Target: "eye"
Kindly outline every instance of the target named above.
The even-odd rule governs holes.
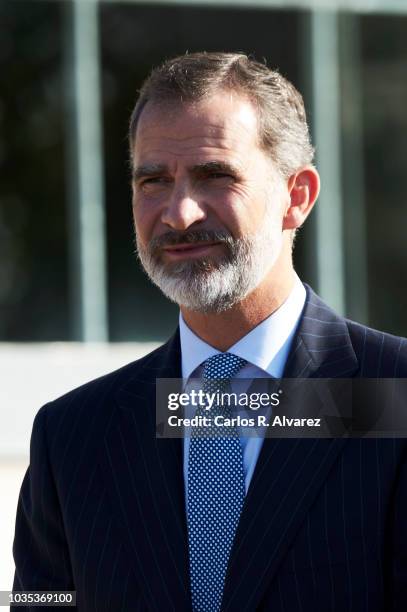
[[[234,177],[231,175],[226,173],[220,172],[214,172],[210,174],[209,173],[208,178],[211,179],[217,180],[222,179],[231,179],[231,181]]]
[[[169,182],[168,178],[164,176],[157,176],[155,177],[151,177],[143,179],[139,184],[139,188],[143,191],[147,193],[154,192],[160,190],[166,186]]]
[[[141,184],[143,185],[148,184],[152,184],[160,182],[164,180],[164,178],[162,177],[150,177],[152,178],[144,179]]]

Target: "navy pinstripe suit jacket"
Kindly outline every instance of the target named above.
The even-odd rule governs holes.
[[[16,567],[14,590],[77,590],[77,608],[83,612],[154,610],[161,612],[191,610],[188,573],[187,541],[182,468],[182,440],[155,439],[155,377],[181,377],[179,337],[177,333],[166,344],[144,358],[77,389],[42,408],[34,420],[30,466],[22,485],[17,514],[14,552]],[[265,439],[246,500],[228,566],[222,611],[316,612],[407,611],[407,440],[384,439]],[[337,316],[307,286],[307,300],[284,375],[292,377],[407,377],[407,341],[370,329]]]

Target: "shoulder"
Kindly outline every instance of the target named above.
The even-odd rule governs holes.
[[[166,343],[139,359],[127,364],[116,370],[92,380],[68,392],[43,406],[37,414],[34,423],[34,428],[41,423],[49,422],[49,427],[54,429],[72,425],[79,420],[83,422],[94,420],[96,415],[100,424],[108,420],[115,408],[115,399],[119,392],[134,380],[145,380],[145,385],[149,382],[148,378],[153,378],[152,374],[167,357],[173,338]]]
[[[407,377],[407,342],[405,338],[372,328],[341,316],[325,303],[309,286],[305,284],[307,296],[299,328],[299,332],[311,353],[315,350],[326,359],[327,351],[331,352],[331,360],[341,358],[340,350],[345,353],[347,360],[352,353],[352,359],[357,366],[358,376],[377,378]]]
[[[395,335],[369,327],[348,319],[345,319],[351,341],[359,361],[361,374],[363,376],[398,377],[407,377],[407,339],[403,337]]]

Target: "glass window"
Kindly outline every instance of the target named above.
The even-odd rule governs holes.
[[[0,20],[2,27],[0,50],[1,95],[0,100],[0,129],[2,136],[0,145],[0,340],[12,341],[64,340],[69,338],[67,224],[65,203],[66,181],[64,162],[64,102],[61,72],[63,46],[60,4],[53,2],[8,1],[0,4]]]

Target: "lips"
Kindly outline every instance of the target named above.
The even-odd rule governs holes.
[[[167,247],[163,248],[163,252],[171,258],[188,257],[197,255],[201,255],[205,254],[209,252],[215,247],[221,243],[217,242],[209,243],[204,243],[193,243],[172,245]]]

